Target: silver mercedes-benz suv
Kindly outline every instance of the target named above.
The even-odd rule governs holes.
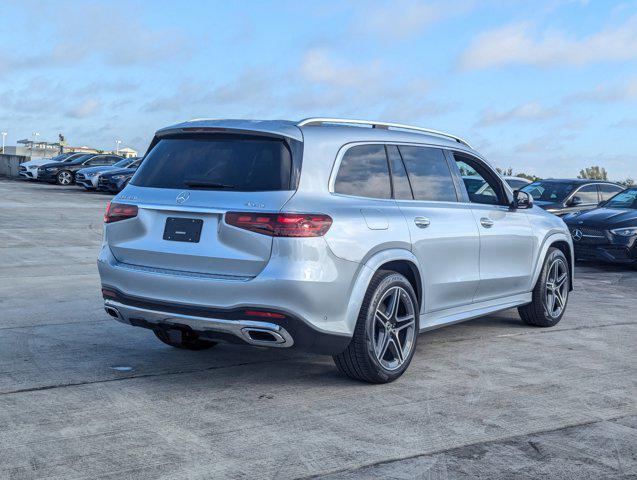
[[[528,325],[554,327],[564,315],[573,278],[573,245],[563,220],[535,206],[529,194],[512,191],[491,166],[461,138],[441,132],[399,124],[311,117],[302,121],[194,120],[159,130],[129,185],[106,208],[104,239],[98,262],[106,311],[123,323],[151,329],[161,341],[176,347],[197,350],[211,347],[220,341],[281,348],[295,348],[332,355],[339,370],[352,378],[375,383],[393,381],[406,370],[415,352],[419,332],[515,307]]]

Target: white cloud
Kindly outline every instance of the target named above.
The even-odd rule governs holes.
[[[303,57],[299,68],[299,72],[304,79],[312,83],[335,87],[351,87],[366,88],[371,84],[376,84],[383,79],[383,71],[379,61],[373,61],[369,63],[354,63],[332,55],[328,50],[320,48],[313,48],[306,52]]]
[[[478,126],[487,126],[514,121],[527,121],[553,119],[560,115],[560,111],[555,108],[547,108],[536,102],[532,102],[517,106],[508,110],[502,111],[498,111],[491,109],[485,110],[477,123]]]
[[[565,66],[582,66],[604,61],[623,61],[637,59],[637,16],[633,16],[621,25],[605,29],[582,38],[574,38],[554,30],[535,33],[532,23],[514,23],[480,34],[459,58],[460,69],[471,70],[510,65],[530,65],[543,68],[553,68]]]
[[[599,85],[593,89],[577,92],[566,97],[565,104],[574,103],[588,102],[597,103],[605,103],[624,102],[633,100],[637,100],[637,77],[621,83],[606,85]]]
[[[378,36],[385,39],[402,40],[419,35],[429,26],[439,21],[467,11],[475,2],[471,1],[426,2],[411,0],[401,0],[375,5],[366,2],[360,5],[360,9],[363,13],[355,20],[355,29],[363,33]]]

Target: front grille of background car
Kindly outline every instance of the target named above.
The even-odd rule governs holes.
[[[576,227],[572,229],[571,233],[574,239],[575,243],[598,244],[604,244],[609,242],[603,230],[596,229],[587,227]],[[580,240],[576,240],[575,230],[580,230],[583,236]]]

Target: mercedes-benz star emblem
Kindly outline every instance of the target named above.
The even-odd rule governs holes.
[[[574,240],[579,241],[582,239],[583,235],[582,231],[578,229],[577,229],[573,231],[572,235]]]
[[[182,204],[186,202],[189,198],[191,193],[184,191],[180,193],[179,193],[176,198],[176,203],[181,205]]]

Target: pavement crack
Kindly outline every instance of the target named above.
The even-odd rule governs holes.
[[[634,412],[617,416],[575,423],[552,429],[547,429],[527,432],[520,435],[509,435],[492,439],[492,440],[462,444],[451,447],[439,449],[435,449],[431,451],[402,457],[397,457],[378,461],[365,464],[352,468],[339,469],[318,474],[313,474],[308,476],[296,477],[297,480],[308,480],[325,478],[340,474],[353,473],[365,469],[402,461],[431,456],[453,451],[464,448],[482,445],[490,445],[514,440],[541,434],[560,432],[568,429],[588,426],[600,423],[616,421],[634,416]],[[528,441],[531,447],[540,454],[542,454],[534,441]]]

